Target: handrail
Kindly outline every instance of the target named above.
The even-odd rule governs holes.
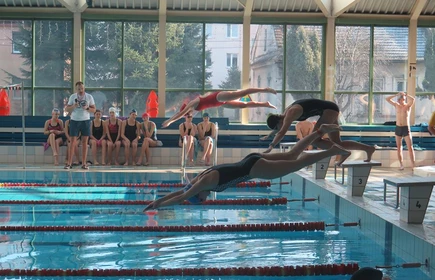
[[[187,142],[187,137],[185,136],[183,136],[182,147],[181,164],[181,170],[183,170],[184,171],[186,167],[186,153],[185,149],[186,147],[185,143]]]
[[[217,153],[218,136],[219,127],[218,126],[218,122],[215,122],[216,130],[215,145],[214,143],[213,150],[213,166],[217,165],[218,151]]]

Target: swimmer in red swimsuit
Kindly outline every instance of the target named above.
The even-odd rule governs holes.
[[[244,90],[230,91],[222,91],[214,92],[204,97],[200,96],[191,101],[185,106],[177,113],[169,119],[162,123],[163,128],[167,127],[174,122],[180,119],[188,113],[194,110],[201,111],[209,108],[223,106],[227,108],[248,108],[263,107],[272,108],[276,109],[276,107],[268,102],[258,102],[252,101],[246,102],[238,101],[238,99],[250,94],[262,92],[266,92],[276,94],[275,90],[271,88],[249,88]]]

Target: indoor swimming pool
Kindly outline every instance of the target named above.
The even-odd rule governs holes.
[[[272,205],[181,205],[143,213],[144,205],[135,205],[134,202],[151,201],[176,189],[174,185],[185,179],[179,172],[100,172],[34,171],[1,171],[0,198],[0,269],[42,270],[47,269],[77,270],[86,269],[139,269],[160,270],[182,268],[197,269],[301,266],[331,264],[346,264],[357,263],[359,267],[396,266],[406,262],[380,244],[364,235],[357,226],[344,228],[343,223],[350,223],[359,221],[340,220],[332,213],[322,208],[318,202],[319,197],[304,197],[304,193],[298,185],[289,183],[290,177],[273,180],[270,187],[235,187],[213,196],[212,200],[246,200],[287,198],[288,203]],[[108,227],[162,227],[236,225],[294,223],[320,221],[326,223],[326,229],[314,231],[251,231],[231,232],[227,231],[199,232],[161,231],[157,232],[107,230]],[[403,269],[394,267],[382,270],[393,279],[430,279],[422,268]],[[265,277],[245,276],[177,276],[151,277],[153,279],[266,279]],[[332,275],[328,276],[296,276],[291,279],[349,279],[351,275]],[[111,276],[103,279],[151,279],[149,276]],[[42,276],[10,276],[5,279],[57,279]],[[60,229],[36,231],[31,229],[45,226]],[[73,226],[85,228],[79,231],[62,230]],[[21,230],[5,230],[4,226],[16,226]],[[80,279],[84,278],[65,275],[67,279]],[[104,230],[90,230],[90,227],[105,228]],[[312,198],[313,201],[302,201],[301,198]],[[101,277],[86,277],[86,279],[102,279]],[[68,199],[76,204],[67,204]],[[192,178],[194,173],[185,175]],[[274,275],[269,279],[279,279]]]

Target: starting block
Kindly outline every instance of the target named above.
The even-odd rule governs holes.
[[[341,167],[342,171],[342,176],[341,184],[344,184],[344,169],[348,168],[347,182],[348,190],[348,194],[352,196],[362,196],[364,192],[372,166],[382,166],[381,162],[373,161],[369,162],[359,161],[345,161],[340,166],[334,165],[334,178],[338,183],[337,179],[337,167]]]
[[[323,159],[322,159],[314,164],[312,171],[313,171],[313,175],[315,179],[325,179],[329,166],[329,165],[331,158],[332,157],[327,157]],[[304,153],[311,154],[317,153],[323,151],[321,150],[306,150],[308,151],[304,151]]]
[[[386,192],[387,184],[397,187],[396,200],[396,210],[399,206],[399,188],[402,188],[400,196],[400,220],[410,223],[421,224],[423,221],[430,199],[433,187],[435,184],[435,177],[422,177],[412,176],[414,177],[390,178],[383,179],[384,185],[384,203],[386,200]]]
[[[280,143],[280,150],[281,154],[283,151],[284,153],[286,149],[290,149],[289,150],[294,146],[295,146],[297,142],[283,142],[285,143]]]

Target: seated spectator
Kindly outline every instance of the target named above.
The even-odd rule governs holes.
[[[122,121],[117,118],[117,109],[112,106],[109,110],[109,119],[104,122],[106,127],[107,149],[107,165],[112,165],[112,152],[115,148],[115,165],[119,165],[119,154],[121,143],[121,133]]]
[[[132,149],[132,164],[136,166],[136,156],[137,152],[138,142],[140,138],[140,123],[136,121],[137,112],[134,108],[130,113],[128,119],[122,121],[122,125],[121,132],[122,143],[125,149],[125,166],[129,165],[130,153],[130,146]]]
[[[314,128],[314,123],[307,120],[303,120],[305,121],[300,121],[295,125],[296,135],[297,139],[300,140],[307,136],[311,134]],[[312,145],[308,145],[307,150],[311,150],[313,149]]]
[[[196,125],[192,123],[192,119],[193,117],[192,112],[189,112],[185,117],[186,121],[179,126],[180,137],[179,144],[180,147],[184,147],[183,146],[184,137],[186,137],[185,149],[185,154],[188,160],[188,165],[190,166],[194,166],[195,147],[197,144],[197,138],[196,140],[195,136],[197,133],[197,129]]]
[[[44,134],[48,136],[47,142],[43,144],[46,151],[50,145],[52,148],[54,160],[54,164],[57,166],[59,163],[58,155],[59,155],[60,147],[64,144],[65,140],[64,127],[63,121],[59,119],[60,112],[56,107],[52,111],[52,118],[46,121],[44,127]]]
[[[106,149],[106,134],[107,136],[106,129],[106,125],[105,127],[104,122],[101,118],[101,111],[97,109],[95,113],[94,114],[94,120],[92,120],[91,125],[91,129],[90,142],[92,153],[93,160],[93,164],[98,165],[99,165],[99,163],[97,159],[97,148],[101,146],[102,152],[102,164],[105,165]]]
[[[203,149],[203,155],[201,161],[205,163],[206,167],[210,165],[210,159],[213,152],[214,139],[216,138],[216,128],[215,124],[210,122],[210,118],[208,113],[204,113],[203,116],[203,122],[199,123],[197,127],[198,129],[198,136],[199,142],[201,146]]]
[[[156,124],[153,122],[149,120],[149,116],[147,113],[143,113],[142,117],[143,121],[140,125],[141,133],[143,136],[143,141],[138,162],[135,164],[140,165],[142,165],[144,156],[145,156],[145,166],[148,166],[150,162],[151,153],[150,151],[150,147],[162,146],[163,144],[161,141],[157,140],[157,133]]]
[[[67,146],[68,146],[67,150],[66,159],[66,164],[68,164],[68,157],[69,153],[72,149],[71,148],[72,139],[70,135],[70,121],[69,119],[65,122],[65,126],[64,131],[67,142]],[[76,143],[76,147],[74,150],[74,155],[76,159],[75,162],[73,159],[73,165],[78,165],[79,163],[79,147],[81,143],[81,138],[79,134],[78,139],[78,140]]]

